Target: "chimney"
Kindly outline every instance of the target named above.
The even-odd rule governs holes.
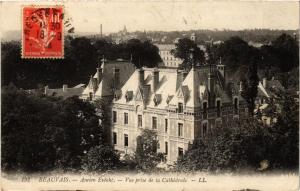
[[[139,72],[139,76],[138,74],[139,78],[138,81],[139,79],[139,86],[143,86],[144,84],[144,71],[141,67],[138,72]]]
[[[155,92],[157,90],[159,82],[159,72],[157,68],[154,68],[153,72],[152,73],[152,92]]]
[[[208,73],[208,89],[211,94],[212,94],[212,93],[214,89],[214,83],[213,74],[212,73]]]
[[[48,91],[49,87],[50,86],[45,86],[44,91],[45,96],[46,95]]]
[[[120,70],[117,68],[113,68],[114,82],[114,87],[116,90],[119,86],[120,80]]]
[[[102,39],[102,24],[100,24],[100,36]]]
[[[264,77],[263,80],[263,87],[266,88],[267,88],[267,78]]]
[[[240,81],[239,86],[239,92],[241,93],[243,90],[243,85],[242,81]]]
[[[63,84],[63,92],[66,92],[68,88],[68,85],[67,84]]]
[[[225,73],[226,75],[225,70],[225,65],[222,64],[222,59],[221,57],[217,66],[217,69],[221,75],[224,80],[223,83],[223,84],[225,87],[227,83],[226,82],[226,78]]]
[[[96,71],[97,76],[96,74],[97,78],[97,84],[101,84],[100,83],[102,79],[102,68],[96,68],[97,72]]]

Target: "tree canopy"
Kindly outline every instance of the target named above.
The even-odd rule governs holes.
[[[199,48],[195,42],[187,38],[183,38],[178,40],[178,43],[175,43],[175,49],[171,50],[171,52],[174,56],[183,60],[181,67],[189,69],[194,64],[203,64],[205,59],[204,56],[204,52]]]
[[[37,171],[51,170],[55,168],[62,170],[80,170],[82,165],[91,158],[93,152],[102,152],[106,153],[109,148],[103,146],[109,144],[104,142],[103,133],[103,126],[98,121],[105,121],[104,116],[97,115],[95,107],[88,102],[84,102],[77,97],[71,97],[64,100],[58,98],[41,95],[29,94],[23,91],[10,87],[4,87],[2,90],[2,114],[1,165],[4,170],[20,170],[28,172]],[[95,160],[107,160],[99,158]],[[103,111],[98,111],[98,113],[103,113]],[[88,153],[88,157],[83,157]]]
[[[90,75],[95,72],[95,68],[101,65],[101,60],[104,55],[107,60],[115,60],[119,58],[130,60],[131,58],[134,65],[139,68],[144,66],[149,67],[156,67],[161,60],[158,52],[158,48],[148,41],[142,42],[137,39],[130,40],[126,43],[120,44],[116,44],[106,39],[101,39],[93,41],[85,37],[71,38],[73,37],[65,37],[65,59],[21,59],[21,50],[19,42],[9,42],[1,43],[2,71],[2,86],[12,83],[20,88],[27,89],[37,88],[38,85],[54,87],[61,87],[62,84],[75,85],[88,82]]]
[[[186,170],[198,170],[215,172],[220,170],[225,171],[239,171],[246,170],[259,171],[269,169],[285,169],[294,170],[298,168],[299,156],[299,130],[298,126],[299,118],[299,112],[298,105],[293,98],[284,94],[282,96],[282,102],[280,103],[281,111],[277,115],[278,122],[276,124],[270,127],[266,127],[255,119],[250,118],[246,121],[239,123],[237,127],[227,127],[225,126],[219,129],[213,129],[211,137],[196,139],[186,152],[183,157],[178,159],[177,164],[177,169],[185,171]]]
[[[141,134],[137,138],[137,146],[135,154],[135,161],[137,165],[137,168],[143,170],[150,170],[156,167],[157,164],[163,160],[163,153],[159,153],[157,152],[158,146],[157,134],[153,131],[148,129],[144,129]]]

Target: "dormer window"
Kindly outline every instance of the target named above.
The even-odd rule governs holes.
[[[119,99],[121,94],[120,90],[116,90],[114,93],[114,99],[117,100]]]
[[[178,106],[178,113],[183,113],[183,103],[180,103],[179,101]]]
[[[156,94],[153,99],[154,105],[157,106],[161,101],[161,95]]]
[[[125,95],[126,102],[127,102],[131,101],[133,96],[133,92],[131,91],[127,91]]]
[[[168,105],[172,97],[170,96],[168,96],[166,102]]]

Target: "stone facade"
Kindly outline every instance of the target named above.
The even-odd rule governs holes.
[[[235,84],[226,82],[225,69],[225,65],[221,65],[194,67],[188,72],[180,71],[176,69],[157,68],[151,69],[147,68],[137,69],[135,71],[121,89],[115,95],[112,104],[112,143],[116,150],[125,153],[132,154],[136,148],[136,138],[140,134],[142,129],[152,129],[157,131],[159,143],[158,152],[162,152],[166,154],[167,161],[171,163],[177,160],[178,156],[183,154],[187,150],[189,145],[198,137],[209,137],[212,131],[225,125],[232,126],[233,120],[247,116],[246,103],[240,95],[239,87]]]

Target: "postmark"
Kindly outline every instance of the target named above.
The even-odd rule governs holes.
[[[58,5],[56,6],[24,6],[22,9],[22,29],[22,58],[64,58],[64,41],[63,26],[64,10],[62,5]]]

